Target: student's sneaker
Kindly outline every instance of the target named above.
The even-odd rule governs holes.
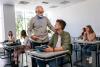
[[[92,64],[92,57],[89,57],[89,64]]]
[[[27,67],[29,66],[25,66],[23,67]]]
[[[86,60],[86,61],[88,64],[92,64],[92,57],[88,57]]]

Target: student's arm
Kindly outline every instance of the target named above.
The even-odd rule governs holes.
[[[50,41],[49,40],[48,48],[44,49],[45,52],[53,52],[54,50],[53,46],[54,48],[54,35],[55,37],[54,33],[53,35]]]
[[[70,34],[68,33],[64,33],[62,39],[62,46],[58,48],[55,48],[54,51],[59,51],[70,50],[70,46],[71,42]]]
[[[11,42],[15,42],[15,38],[12,36],[13,37],[8,37],[8,41]]]
[[[12,40],[13,40],[14,43],[15,41],[15,37],[14,36]]]
[[[58,48],[52,48],[56,46],[53,45],[54,42],[54,37],[55,35],[52,36],[51,40],[50,40],[49,47],[45,49],[46,52],[52,52],[52,51],[63,51],[63,50],[66,50],[67,48],[69,49],[68,46],[70,42],[70,36],[68,35],[68,36],[66,35],[66,36],[64,36],[65,39],[63,39],[63,43],[62,43],[62,46]],[[66,46],[67,45],[67,47]],[[68,39],[67,38],[68,38]],[[67,44],[68,44],[68,45]]]
[[[69,32],[65,33],[63,37],[62,48],[65,50],[70,50],[71,45],[70,47],[71,42],[71,38],[69,33],[67,33]]]
[[[43,50],[46,52],[53,52],[54,50],[52,47],[48,46],[49,47]]]
[[[82,36],[84,41],[88,40],[87,39],[87,34],[88,33],[84,32],[83,36]]]
[[[96,34],[95,33],[91,33],[93,34],[89,34],[91,35],[89,39],[89,41],[95,41],[96,39]]]
[[[63,47],[58,47],[60,48],[54,48],[54,51],[64,51]]]
[[[70,34],[69,33],[65,33],[63,37],[63,41],[62,39],[63,43],[62,41],[62,46],[58,48],[51,48],[55,46],[52,46],[54,39],[55,34],[54,36],[53,34],[53,38],[51,40],[50,47],[45,50],[47,52],[57,51],[70,50],[70,46],[71,42]]]

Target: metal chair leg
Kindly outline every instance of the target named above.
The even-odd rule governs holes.
[[[99,63],[99,52],[98,55],[98,67],[100,66]]]
[[[97,57],[97,50],[95,55],[96,55],[96,67],[97,67],[98,64],[97,63],[98,62]]]
[[[71,64],[70,62],[71,66],[72,67],[73,67],[72,59],[71,55],[70,58]]]
[[[23,67],[23,53],[22,56],[22,62],[21,67]]]
[[[27,60],[27,54],[25,52],[26,58],[26,63],[27,67],[28,67]]]

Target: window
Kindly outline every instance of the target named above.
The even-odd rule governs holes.
[[[30,20],[34,14],[33,15],[33,11],[26,10],[25,8],[24,10],[20,9],[16,10],[18,9],[15,10],[16,20],[16,34],[17,38],[20,38],[20,33],[22,30],[26,30],[27,32],[27,26]]]
[[[30,9],[24,9],[26,8],[22,9],[16,7],[15,11],[16,19],[16,37],[19,38],[20,38],[20,34],[21,30],[26,30],[27,32],[27,26],[30,21],[31,18],[35,15],[33,9],[32,10]],[[52,33],[53,35],[53,32],[50,32],[50,31],[47,27],[50,38]],[[46,15],[47,17],[47,14],[43,14]]]

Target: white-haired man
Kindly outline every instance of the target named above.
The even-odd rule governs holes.
[[[48,44],[49,39],[48,35],[47,26],[49,28],[53,31],[55,31],[54,28],[51,24],[49,20],[46,16],[43,16],[44,10],[42,6],[37,6],[35,10],[36,16],[32,17],[32,18],[28,26],[28,31],[27,32],[29,36],[32,40],[32,48],[36,48],[34,47],[43,45]],[[37,66],[34,61],[36,60],[34,59],[32,59],[32,67],[37,67]]]

